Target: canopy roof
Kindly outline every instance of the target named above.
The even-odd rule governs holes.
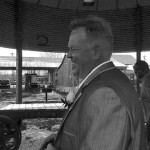
[[[56,8],[65,9],[81,11],[84,10],[97,11],[110,10],[123,9],[132,8],[136,8],[138,4],[140,6],[145,6],[150,5],[150,1],[148,0],[23,0],[34,4],[45,6]],[[84,6],[84,2],[94,2],[93,6]]]
[[[70,21],[76,17],[81,17],[86,16],[91,14],[100,16],[104,18],[110,22],[112,26],[114,37],[114,52],[131,52],[136,51],[140,41],[141,50],[149,50],[150,48],[150,0],[95,0],[94,6],[83,6],[83,0],[22,0],[20,11],[21,17],[20,21],[21,23],[22,49],[26,50],[41,51],[66,52],[68,51],[67,45],[70,32],[68,28]],[[0,47],[16,48],[16,10],[16,6],[14,0],[0,0]]]

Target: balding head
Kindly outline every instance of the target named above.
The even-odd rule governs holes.
[[[141,61],[136,62],[134,66],[133,65],[134,71],[135,73],[138,78],[142,79],[146,73],[147,74],[149,72],[149,68],[148,64],[144,61],[140,60]]]

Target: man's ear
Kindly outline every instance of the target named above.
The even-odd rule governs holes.
[[[99,45],[95,45],[92,49],[92,55],[94,59],[98,59],[99,58],[101,54],[100,47]]]
[[[148,70],[145,68],[143,68],[143,73],[144,75],[147,74]]]

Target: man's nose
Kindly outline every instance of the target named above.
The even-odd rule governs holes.
[[[67,58],[72,58],[72,54],[70,49],[69,52],[67,54]]]

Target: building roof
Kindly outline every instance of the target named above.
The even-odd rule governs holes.
[[[111,62],[112,60],[115,65],[116,66],[120,69],[126,69],[127,68],[126,64],[125,64],[121,62],[120,61],[119,59],[115,59],[114,56],[114,54],[111,58]],[[66,58],[67,59],[66,55],[65,54],[64,58],[63,58],[61,63],[57,69],[58,70],[60,69],[58,68],[62,68],[61,67],[64,62]],[[121,56],[123,55],[120,55],[120,59],[122,59]],[[129,56],[130,56],[130,55],[129,54]]]
[[[42,57],[23,57],[22,60],[23,60],[22,63],[23,68],[33,68],[42,69],[46,68],[44,69],[51,68],[58,68],[58,67],[60,68],[66,56],[65,54],[64,58],[58,58]],[[116,55],[114,54],[111,59],[117,67],[124,68],[126,68],[125,64],[126,65],[131,65],[135,64],[136,60],[133,56],[129,55]],[[0,69],[3,70],[1,69],[9,67],[10,71],[12,67],[16,67],[16,57],[6,56],[0,56]]]
[[[26,68],[44,68],[42,69],[47,68],[57,68],[60,64],[62,60],[62,58],[58,58],[42,57],[23,57],[22,62],[22,66]],[[0,68],[8,67],[12,68],[10,67],[16,67],[16,57],[5,56],[1,56],[0,59]]]
[[[119,62],[125,65],[134,65],[136,62],[136,60],[133,56],[129,55],[120,55],[122,54],[118,55],[113,54],[112,57]]]
[[[117,68],[122,69],[126,69],[127,67],[125,64],[121,63],[113,58],[112,56],[111,59],[111,60]]]

